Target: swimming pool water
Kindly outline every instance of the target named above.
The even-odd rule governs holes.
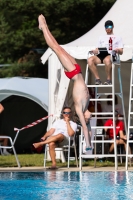
[[[72,172],[50,171],[43,172],[0,172],[0,200],[58,200],[133,200],[133,172]]]

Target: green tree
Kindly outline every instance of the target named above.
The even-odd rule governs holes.
[[[46,18],[47,22],[52,33],[57,40],[61,44],[65,44],[70,42],[76,39],[84,34],[90,30],[94,25],[98,23],[101,19],[111,7],[116,0],[62,0],[64,1],[56,0],[22,0],[1,0],[0,3],[1,12],[0,15],[0,63],[10,63],[15,62],[21,57],[28,53],[30,49],[35,48],[47,48],[47,46],[41,32],[38,28],[38,22],[37,18],[40,13],[44,14]]]

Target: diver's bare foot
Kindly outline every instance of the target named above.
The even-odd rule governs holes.
[[[38,142],[40,143],[33,143],[34,148],[36,149],[42,146],[43,145],[42,142]]]
[[[39,25],[39,29],[42,30],[42,26],[43,28],[44,24],[46,24],[46,22],[45,17],[41,14],[42,15],[39,15],[38,19]]]

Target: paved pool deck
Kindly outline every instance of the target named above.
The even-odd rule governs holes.
[[[36,172],[51,171],[80,171],[80,169],[76,167],[64,168],[65,167],[59,168],[56,170],[52,170],[47,168],[49,167],[46,168],[42,167],[20,167],[22,168],[14,167],[6,167],[4,168],[0,168],[0,172]],[[82,167],[82,171],[91,171],[89,172],[93,171],[91,172],[98,171],[115,171],[115,168],[116,167],[101,167],[85,166],[87,167]],[[116,171],[126,171],[126,168],[124,167],[118,167],[118,169]],[[133,171],[133,167],[128,167],[128,171]]]

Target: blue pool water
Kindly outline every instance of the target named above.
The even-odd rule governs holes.
[[[6,172],[0,173],[0,200],[133,200],[133,172],[71,172],[49,171],[44,172]]]

